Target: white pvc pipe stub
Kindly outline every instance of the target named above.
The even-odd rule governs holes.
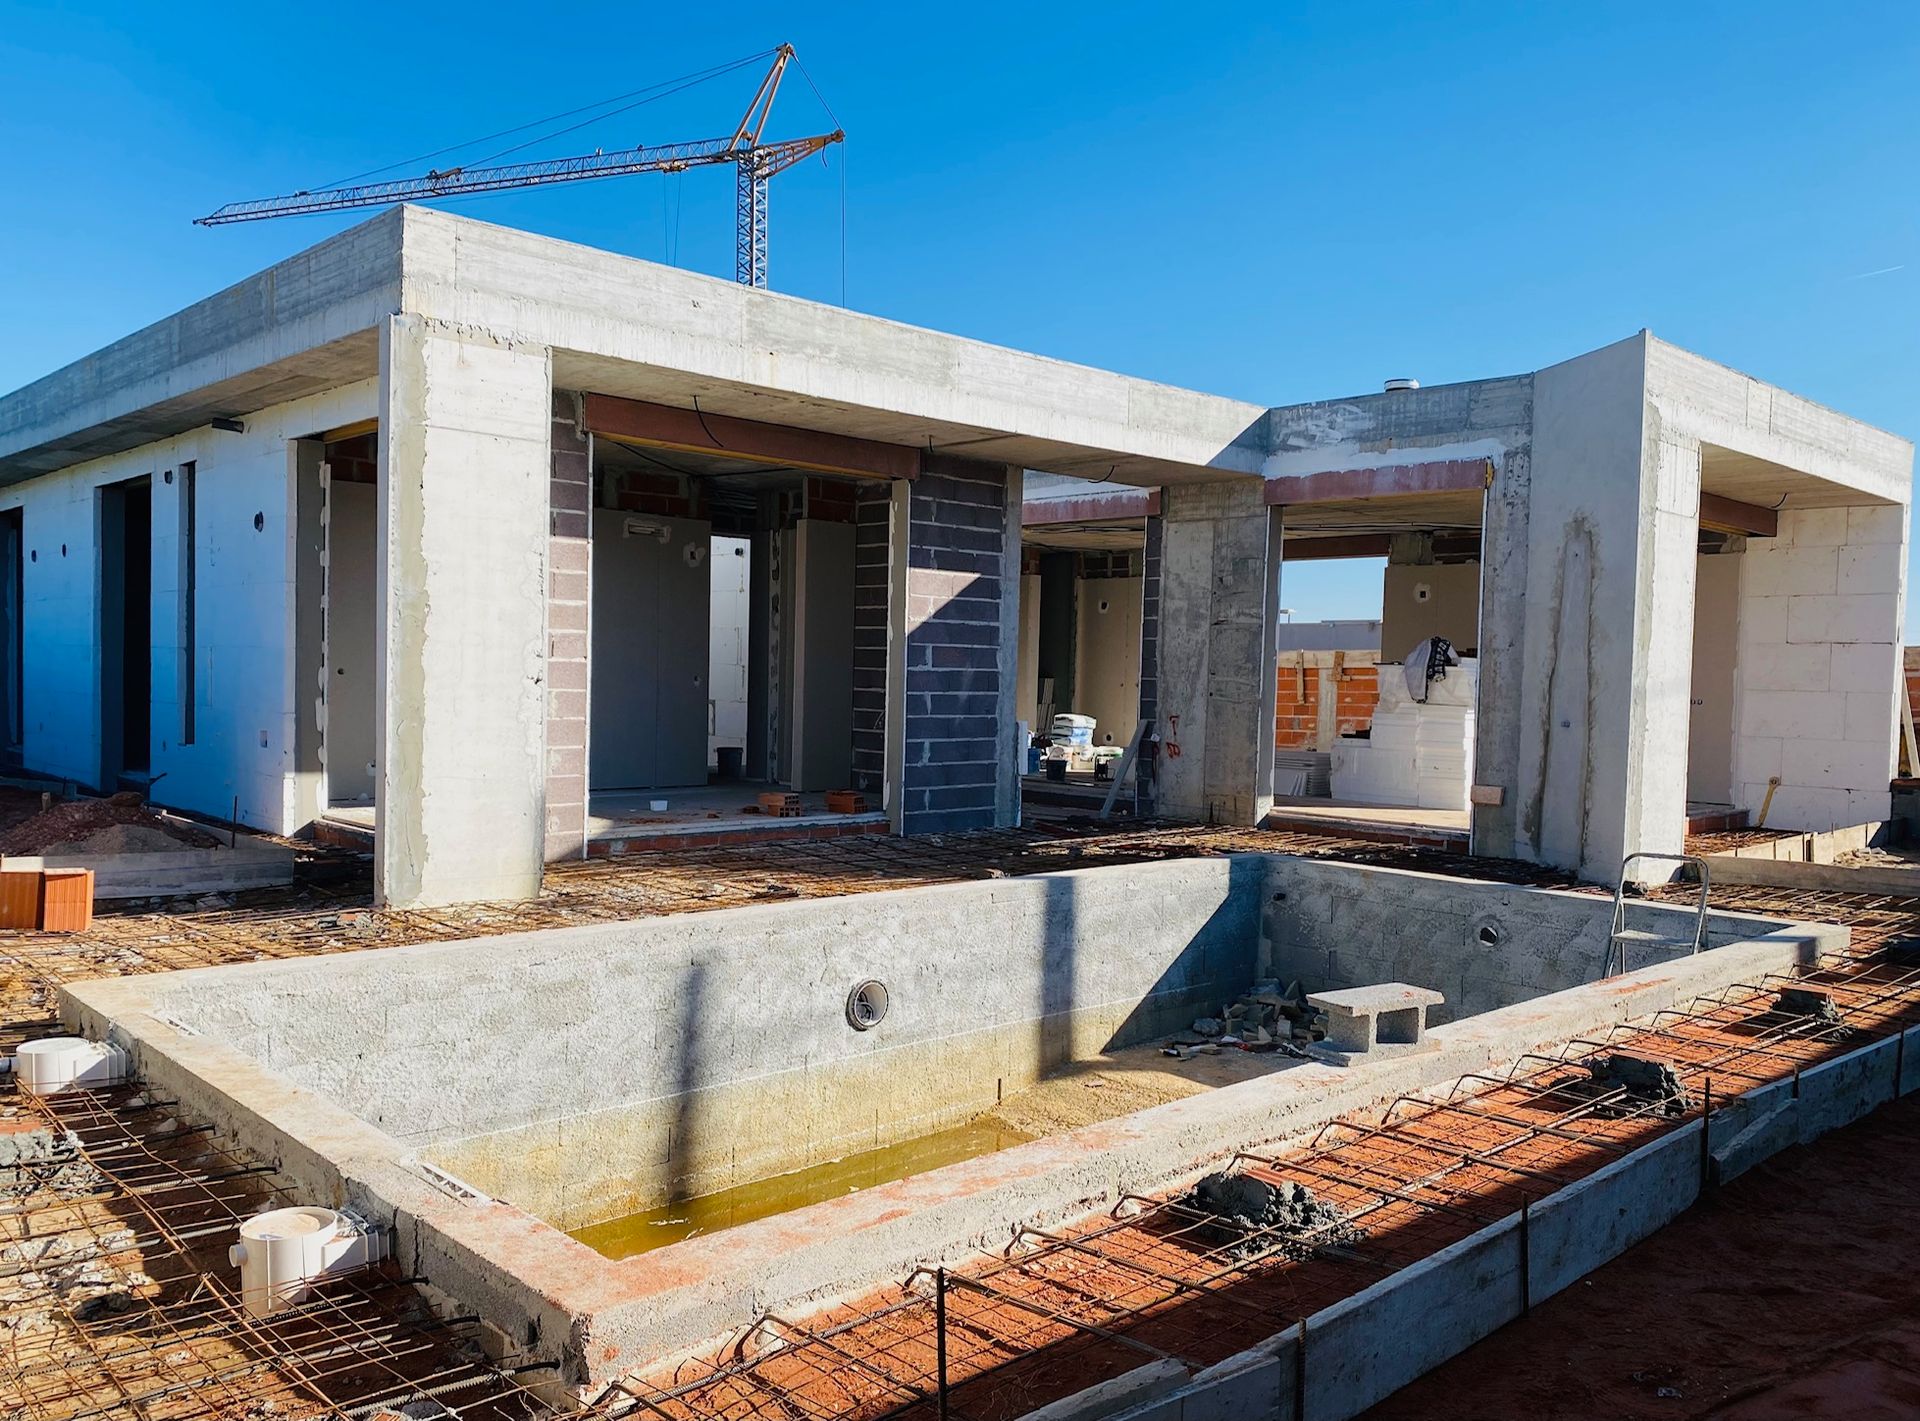
[[[13,1060],[18,1087],[31,1094],[50,1095],[70,1088],[95,1089],[124,1083],[132,1077],[131,1055],[123,1047],[74,1037],[50,1037],[22,1044]]]
[[[240,1268],[242,1301],[250,1315],[261,1318],[304,1301],[316,1279],[375,1263],[387,1256],[386,1235],[351,1215],[318,1206],[293,1206],[265,1212],[245,1220],[240,1225],[241,1241],[229,1248],[229,1261]]]

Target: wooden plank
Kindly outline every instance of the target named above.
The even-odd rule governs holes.
[[[796,469],[869,478],[914,479],[922,472],[922,451],[917,448],[590,393],[584,396],[585,425],[596,436],[638,445],[692,453],[720,454],[727,458]]]
[[[1437,461],[1366,468],[1336,470],[1267,478],[1264,487],[1264,502],[1269,506],[1295,506],[1320,502],[1399,497],[1449,492],[1484,491],[1493,479],[1493,463],[1485,458]]]
[[[1724,533],[1764,537],[1777,537],[1778,513],[1773,509],[1750,504],[1702,491],[1699,504],[1699,523],[1702,528]]]

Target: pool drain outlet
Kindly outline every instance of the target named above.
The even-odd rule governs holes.
[[[885,1018],[889,1005],[889,993],[884,984],[875,979],[868,979],[857,984],[850,992],[846,1004],[846,1017],[850,1026],[857,1031],[871,1030]]]

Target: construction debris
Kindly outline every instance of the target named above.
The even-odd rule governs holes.
[[[1603,1097],[1596,1108],[1602,1113],[1623,1116],[1652,1112],[1674,1117],[1685,1114],[1692,1104],[1691,1098],[1672,1066],[1662,1061],[1615,1052],[1586,1062],[1592,1085]],[[1617,1093],[1624,1093],[1625,1101],[1610,1099]]]
[[[1204,1234],[1246,1256],[1276,1251],[1304,1260],[1321,1248],[1360,1242],[1365,1238],[1365,1230],[1348,1222],[1340,1209],[1317,1198],[1309,1188],[1292,1180],[1271,1184],[1250,1174],[1211,1173],[1178,1202],[1185,1208],[1212,1218]]]

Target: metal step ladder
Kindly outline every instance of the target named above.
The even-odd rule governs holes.
[[[1696,955],[1703,947],[1709,896],[1708,868],[1704,859],[1696,855],[1636,851],[1624,858],[1614,895],[1610,936],[1603,978],[1625,973],[1628,949],[1637,947],[1681,950]],[[1698,875],[1699,893],[1691,939],[1627,926],[1625,890],[1632,864],[1642,860],[1690,864]]]

